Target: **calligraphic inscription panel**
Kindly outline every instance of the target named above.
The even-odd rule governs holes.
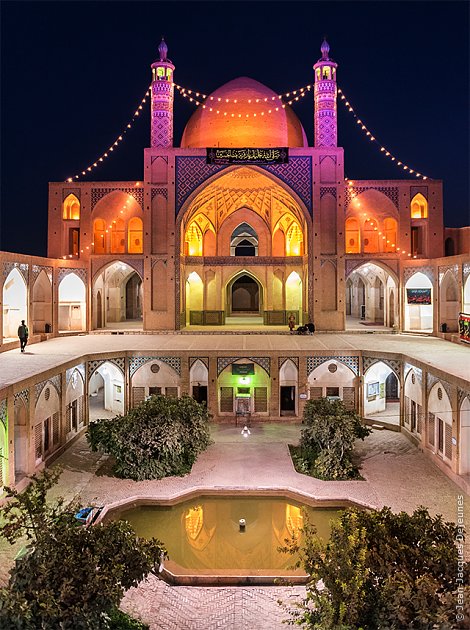
[[[206,148],[206,164],[245,164],[249,163],[254,164],[287,164],[289,161],[289,155],[287,146],[280,148]]]

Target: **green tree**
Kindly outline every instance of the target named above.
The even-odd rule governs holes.
[[[158,566],[166,552],[162,544],[155,539],[149,540],[138,539],[128,522],[118,521],[86,528],[78,524],[73,514],[80,507],[76,504],[66,505],[62,498],[51,504],[46,501],[46,494],[56,482],[61,470],[46,470],[39,475],[31,477],[31,484],[21,494],[7,487],[8,504],[0,511],[0,533],[11,543],[26,538],[26,546],[23,554],[16,561],[11,571],[8,587],[0,590],[0,627],[4,630],[36,630],[40,629],[81,630],[98,630],[111,628],[138,627],[116,610],[126,590],[136,585]]]
[[[150,479],[158,479],[172,475],[183,475],[189,472],[199,453],[206,449],[210,443],[209,414],[205,405],[197,403],[192,397],[171,398],[162,396],[153,396],[124,416],[109,420],[101,420],[90,424],[87,435],[92,450],[99,450],[114,456],[113,474],[118,477],[137,480]]]
[[[436,628],[441,630],[461,627],[456,622],[456,578],[458,555],[455,524],[444,522],[441,516],[431,517],[426,508],[420,507],[411,516],[404,512],[394,514],[387,506],[379,511],[361,511],[350,509],[343,512],[339,521],[333,522],[330,540],[326,543],[317,537],[314,526],[307,524],[301,539],[291,542],[285,550],[301,554],[297,565],[303,567],[310,577],[305,600],[292,612],[294,622],[306,628],[318,630],[389,629],[418,628],[422,630]],[[468,623],[470,608],[468,588],[466,619]],[[464,571],[468,583],[469,571],[466,563]]]
[[[372,431],[363,425],[359,416],[353,411],[346,408],[342,401],[330,401],[326,398],[308,401],[304,409],[303,424],[300,440],[300,456],[306,464],[306,468],[310,470],[317,477],[330,480],[356,477],[358,472],[352,461],[354,442],[358,438],[363,439]]]

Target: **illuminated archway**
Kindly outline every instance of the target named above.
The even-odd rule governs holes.
[[[411,201],[410,208],[411,219],[418,219],[427,218],[428,214],[428,203],[425,197],[421,193],[417,193]]]
[[[92,328],[124,328],[141,329],[143,313],[143,287],[142,279],[133,267],[121,261],[117,261],[108,265],[97,273],[93,281],[92,302]]]
[[[303,236],[302,231],[299,225],[296,221],[293,221],[287,231],[286,238],[286,256],[299,256],[303,255]]]
[[[298,273],[294,271],[287,278],[285,286],[286,311],[290,312],[294,311],[300,314],[296,319],[296,321],[301,321],[302,307],[302,282]]]
[[[107,243],[107,233],[106,224],[104,220],[100,218],[96,218],[93,224],[93,245],[95,254],[102,254],[106,253],[108,248]]]
[[[191,272],[188,276],[186,283],[186,324],[195,324],[202,323],[202,312],[204,309],[204,288],[203,281],[197,272]]]
[[[347,254],[354,253],[360,253],[361,249],[360,240],[360,233],[358,220],[355,218],[348,218],[345,223],[345,251]]]
[[[407,282],[405,286],[405,305],[404,303],[405,319],[404,328],[409,331],[432,332],[433,328],[433,294],[432,283],[426,275],[420,272],[416,272]]]
[[[143,224],[142,220],[138,217],[134,217],[129,220],[128,227],[128,252],[131,253],[138,254],[143,252]]]
[[[203,236],[201,228],[200,228],[195,220],[189,226],[186,231],[185,238],[185,255],[192,256],[203,256]]]
[[[247,272],[239,272],[227,285],[227,309],[228,315],[252,315],[257,316],[262,312],[263,298],[263,292],[262,287],[258,279],[253,275]]]
[[[386,425],[389,424],[396,425],[400,425],[400,406],[399,399],[400,391],[398,379],[393,371],[386,363],[380,361],[373,364],[364,374],[364,418],[371,418],[375,421],[379,420]]]
[[[113,418],[119,414],[123,415],[125,407],[125,397],[124,376],[120,369],[112,362],[106,361],[95,370],[90,377],[88,386],[89,396],[89,416],[90,420],[96,420],[106,418]]]
[[[78,198],[73,194],[69,194],[65,199],[63,203],[63,220],[80,220],[80,202]]]
[[[10,271],[3,286],[3,337],[8,339],[17,339],[17,333],[18,327],[23,319],[28,325],[27,291],[27,287],[24,278],[16,267]]]
[[[86,288],[83,280],[74,273],[69,273],[60,282],[58,291],[59,303],[59,331],[82,331],[86,329]]]
[[[397,222],[394,218],[387,217],[384,221],[384,237],[385,235],[384,244],[384,252],[396,252],[397,234]]]
[[[398,287],[397,279],[390,269],[376,261],[372,261],[359,266],[353,270],[347,278],[346,287],[346,313],[347,317],[346,328],[360,328],[364,325],[371,326],[382,326],[391,327],[398,323],[398,306],[396,298]]]

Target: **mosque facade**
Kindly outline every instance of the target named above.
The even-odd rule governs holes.
[[[2,351],[17,347],[16,330],[20,319],[28,321],[32,342],[70,334],[129,333],[282,332],[292,320],[296,326],[314,322],[317,332],[401,332],[437,336],[459,343],[459,314],[470,313],[470,230],[444,228],[442,182],[421,177],[395,180],[345,180],[343,148],[337,146],[337,69],[325,41],[314,67],[314,144],[310,147],[299,119],[273,90],[246,76],[228,82],[201,102],[185,127],[180,146],[173,146],[174,65],[162,40],[157,60],[152,64],[150,147],[144,150],[143,181],[55,182],[49,185],[48,258],[0,253],[3,272]],[[95,397],[109,413],[122,413],[151,394],[180,395],[186,392],[207,403],[216,421],[249,416],[253,419],[299,419],[306,399],[324,396],[338,397],[366,417],[386,411],[397,419],[396,425],[429,452],[438,465],[457,478],[470,474],[470,397],[468,380],[444,375],[398,353],[338,351],[284,353],[267,347],[262,353],[173,350],[108,352],[105,358],[88,353],[57,370],[4,388],[0,395],[0,409],[4,430],[4,453],[11,453],[10,461],[3,464],[3,478],[14,484],[52,459],[85,429]]]

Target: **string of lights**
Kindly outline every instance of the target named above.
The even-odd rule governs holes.
[[[387,148],[380,144],[376,138],[367,127],[363,121],[359,118],[342,90],[338,87],[338,93],[340,96],[340,100],[343,101],[346,108],[353,116],[361,129],[369,139],[371,141],[375,142],[380,148],[381,152],[398,166],[402,166],[403,170],[407,171],[410,173],[425,180],[429,178],[413,169],[411,169],[408,165],[404,163],[391,153]]]
[[[394,243],[387,239],[387,235],[380,231],[376,225],[376,220],[370,217],[367,212],[360,213],[364,219],[364,224],[369,223],[372,230],[378,233],[378,237],[385,241],[385,245],[392,249],[390,253],[396,253],[411,258],[417,258],[417,255],[414,255],[403,248],[399,247]],[[350,188],[351,202],[355,202],[356,208],[361,208],[361,202],[357,199],[358,195],[354,190],[354,181],[347,178],[346,179]],[[395,241],[398,234],[395,233]]]
[[[99,165],[111,155],[108,155],[115,150],[124,139],[125,134],[131,129],[136,119],[140,114],[151,93],[151,86],[149,86],[144,96],[137,107],[132,117],[123,130],[107,150],[92,163],[84,169],[80,173],[66,179],[67,182],[72,182],[77,180],[82,176],[86,175]]]
[[[288,98],[293,97],[292,102],[299,99],[295,99],[296,96],[302,96],[312,89],[313,85],[309,84],[288,92],[275,95],[270,98],[266,97],[263,99],[248,99],[248,103],[255,102],[266,102],[280,100],[284,98]],[[209,96],[200,92],[198,92],[174,83],[174,87],[181,93],[186,93],[194,99],[193,97],[207,99],[211,101],[230,103],[237,103],[239,99],[234,99]]]
[[[236,118],[253,118],[265,116],[286,108],[306,95],[312,86],[307,86],[297,91],[288,93],[271,97],[271,100],[267,97],[263,99],[247,99],[246,103],[250,104],[255,103],[268,103],[271,101],[277,101],[283,97],[288,95],[293,97],[289,101],[280,103],[279,105],[272,106],[267,109],[260,112],[248,113],[250,112],[238,113],[229,112],[223,109],[225,104],[234,103],[238,103],[238,99],[233,99],[214,97],[208,99],[216,101],[214,105],[198,100],[197,95],[201,98],[209,98],[204,95],[184,88],[175,84],[175,86],[182,97],[187,98],[190,102],[194,102],[196,106],[214,113],[218,115]],[[217,105],[220,101],[221,105]]]

